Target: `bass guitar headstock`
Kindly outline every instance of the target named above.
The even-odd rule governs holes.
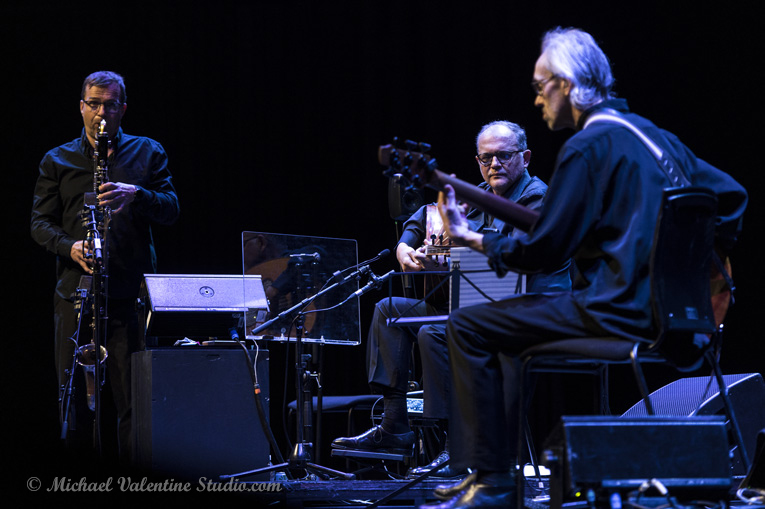
[[[378,162],[386,168],[383,173],[386,177],[395,178],[403,185],[420,189],[429,185],[433,186],[433,178],[438,168],[437,161],[428,154],[431,148],[430,144],[408,140],[401,142],[398,138],[394,138],[394,143],[380,146],[378,150]]]

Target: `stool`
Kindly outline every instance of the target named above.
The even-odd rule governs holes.
[[[371,412],[374,406],[382,397],[378,395],[351,395],[349,396],[322,396],[322,404],[321,413],[340,413],[347,412],[347,423],[346,430],[347,436],[353,436],[355,433],[355,429],[353,416],[355,411],[362,411]],[[315,449],[318,456],[321,437],[321,427],[317,426],[315,441],[316,444]],[[297,410],[297,400],[288,403],[289,416],[292,416]],[[318,397],[314,396],[312,399],[312,408],[315,412],[318,407]]]
[[[378,395],[353,395],[349,396],[323,396],[321,413],[339,413],[348,412],[347,430],[348,436],[352,436],[355,431],[352,417],[354,411],[371,411],[377,401],[382,397]],[[288,409],[291,414],[297,411],[297,401],[293,401],[288,404]],[[318,397],[314,396],[312,399],[312,407],[315,412],[318,407]]]
[[[423,390],[407,392],[407,407],[411,429],[415,432],[416,439],[413,454],[402,454],[365,450],[343,449],[332,449],[331,453],[332,457],[341,457],[372,466],[363,470],[376,470],[381,462],[389,461],[406,463],[410,466],[429,463],[435,455],[432,451],[434,441],[440,444],[436,432],[432,433],[433,437],[426,436],[426,431],[436,429],[435,419],[423,418]],[[349,428],[348,437],[357,434]],[[437,453],[441,450],[436,444]]]

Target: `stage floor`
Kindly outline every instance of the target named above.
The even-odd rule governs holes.
[[[312,481],[300,480],[282,481],[283,490],[279,492],[257,494],[261,501],[283,504],[291,508],[328,508],[332,507],[359,508],[367,508],[371,506],[383,508],[391,508],[418,507],[423,504],[437,502],[432,491],[438,486],[455,481],[426,479],[408,487],[413,481],[392,479],[390,480],[344,480]],[[527,497],[526,507],[530,509],[548,509],[547,500],[535,500]]]
[[[279,507],[320,509],[342,507],[351,509],[375,507],[384,508],[417,508],[421,505],[439,502],[431,495],[436,487],[450,481],[425,479],[414,485],[408,480],[329,480],[325,481],[291,480],[281,482],[281,491],[277,492],[257,494],[257,500],[261,503]],[[524,504],[526,509],[550,509],[549,497],[532,488],[527,490]],[[765,509],[765,504],[747,504],[737,499],[733,489],[725,503],[732,509]],[[639,500],[640,506],[657,508],[669,506],[665,497],[644,497]],[[587,501],[564,503],[564,509],[588,509]],[[625,508],[633,507],[627,499],[622,503]],[[687,500],[680,500],[679,507],[686,507]],[[710,509],[716,506],[714,501],[705,505]]]

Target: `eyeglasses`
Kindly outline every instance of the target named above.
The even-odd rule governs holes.
[[[481,165],[486,166],[490,166],[492,163],[495,156],[501,164],[507,163],[516,153],[524,152],[524,150],[516,150],[514,151],[500,151],[493,153],[484,153],[477,155],[477,157]]]
[[[122,105],[122,103],[115,101],[99,102],[101,101],[94,101],[83,101],[92,111],[97,112],[102,105],[106,113],[112,114],[117,113]]]
[[[545,85],[550,81],[558,77],[557,75],[553,75],[543,80],[536,80],[532,81],[531,85],[533,90],[536,95],[541,96],[543,95]]]

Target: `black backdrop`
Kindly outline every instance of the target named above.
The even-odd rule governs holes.
[[[628,99],[632,109],[679,135],[699,156],[728,171],[754,194],[762,180],[755,130],[761,120],[761,39],[756,35],[758,1],[680,6],[671,3],[512,1],[456,2],[185,1],[108,4],[43,1],[6,1],[1,9],[6,112],[3,140],[6,157],[3,192],[6,197],[5,306],[4,431],[29,463],[29,476],[57,440],[56,391],[52,360],[51,296],[54,284],[54,260],[28,236],[29,211],[38,162],[46,150],[79,136],[78,94],[84,75],[106,68],[125,75],[129,107],[123,122],[125,131],[158,139],[167,149],[183,213],[176,226],[155,228],[161,273],[196,274],[236,273],[241,270],[240,233],[245,230],[357,239],[362,260],[394,245],[397,230],[387,210],[387,183],[376,160],[376,148],[396,136],[429,142],[442,168],[476,183],[479,177],[473,158],[475,133],[483,123],[503,117],[526,126],[533,155],[530,171],[548,181],[557,151],[570,132],[550,133],[544,125],[529,86],[542,32],[556,25],[580,27],[592,32],[612,61],[619,95]],[[763,281],[755,251],[762,206],[756,196],[751,199],[745,231],[733,260],[739,300],[729,316],[723,365],[727,372],[762,372],[765,347],[757,327],[758,293]],[[363,346],[326,349],[325,392],[329,394],[366,392]],[[366,336],[372,305],[381,294],[362,298],[362,337]],[[632,393],[613,403],[621,411],[635,403]],[[395,267],[393,257],[374,267],[381,272]]]

